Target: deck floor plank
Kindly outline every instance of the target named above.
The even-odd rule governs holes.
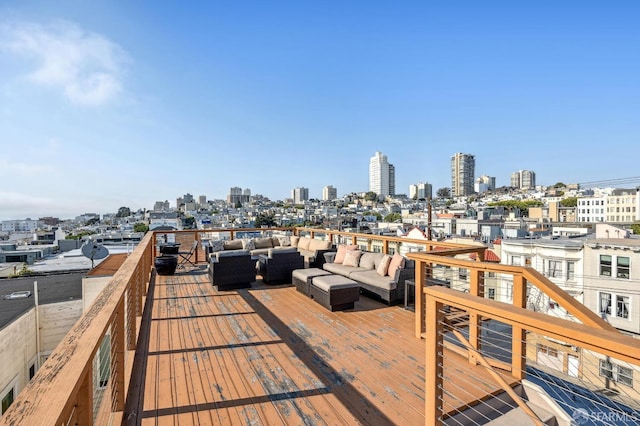
[[[400,306],[387,306],[362,295],[354,309],[342,312],[330,312],[289,285],[266,285],[259,279],[248,289],[220,292],[212,286],[207,273],[199,268],[169,276],[157,276],[150,294],[153,298],[144,320],[150,322],[143,391],[140,395],[143,413],[137,417],[137,424],[153,425],[201,424],[291,424],[424,424],[424,341],[414,338],[414,315]],[[445,357],[446,376],[453,384],[445,395],[445,407],[452,409],[497,389],[482,369],[454,354]],[[464,387],[471,374],[477,382],[470,391]]]

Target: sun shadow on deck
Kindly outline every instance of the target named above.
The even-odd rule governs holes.
[[[351,383],[354,378],[349,372],[335,370],[324,358],[327,354],[320,348],[311,346],[268,307],[268,300],[258,298],[252,293],[257,288],[268,290],[256,282],[252,288],[216,294],[202,269],[187,275],[159,279],[168,281],[158,286],[158,276],[151,281],[142,321],[141,332],[124,417],[128,425],[141,424],[143,419],[174,416],[177,423],[187,415],[198,423],[203,419],[224,422],[236,419],[245,422],[295,422],[314,424],[319,422],[396,424],[375,406],[379,401],[372,401]],[[174,297],[172,285],[183,287],[186,283],[192,286],[192,296],[186,296],[182,287]],[[168,313],[172,309],[180,309],[189,315],[162,317],[158,312]],[[168,343],[157,339],[160,328],[176,341]],[[164,388],[167,380],[175,382],[182,380],[184,385],[172,384]],[[335,418],[324,419],[327,413]],[[190,338],[197,343],[187,344]],[[272,288],[289,287],[280,285]]]

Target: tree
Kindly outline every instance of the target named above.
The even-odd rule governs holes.
[[[134,232],[141,232],[146,233],[149,229],[148,225],[144,223],[140,222],[137,223],[133,226]]]
[[[563,198],[560,202],[560,205],[564,207],[576,207],[577,205],[577,197],[568,197],[564,199]]]
[[[640,222],[637,222],[631,225],[631,230],[634,232],[632,233],[637,235],[640,234]]]
[[[126,207],[120,207],[117,212],[116,217],[122,218],[124,217],[128,217],[131,215],[131,211],[130,208]]]
[[[450,188],[446,187],[444,187],[437,190],[436,194],[438,198],[450,198],[451,194]]]
[[[85,226],[89,226],[97,224],[100,222],[100,219],[96,217],[94,217],[85,222]]]
[[[255,227],[258,228],[263,227],[261,226],[272,227],[277,226],[275,219],[273,214],[268,214],[270,215],[259,213],[255,221]]]
[[[399,220],[401,220],[401,214],[397,213],[390,213],[384,217],[384,222],[395,222]]]
[[[375,192],[371,191],[367,191],[369,192],[365,193],[364,198],[367,201],[377,201],[378,197],[378,196]]]

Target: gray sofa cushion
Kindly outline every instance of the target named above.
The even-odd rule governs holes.
[[[359,267],[369,269],[376,269],[384,255],[383,253],[364,252],[360,259]]]
[[[349,278],[359,282],[381,288],[387,290],[392,290],[396,288],[396,284],[392,277],[386,276],[381,276],[374,270],[367,270],[363,271],[355,271],[349,274]]]
[[[242,240],[238,239],[236,240],[225,240],[224,243],[224,249],[227,250],[232,250],[243,249],[243,245]]]
[[[267,255],[271,258],[273,254],[284,253],[295,253],[298,251],[297,248],[293,247],[275,247],[277,248],[268,249]]]
[[[271,237],[265,237],[263,238],[256,238],[254,241],[255,249],[273,248],[273,241]]]
[[[323,265],[323,269],[332,273],[342,275],[350,278],[350,274],[356,271],[366,271],[369,269],[357,267],[346,266],[342,264],[330,263],[326,263]]]

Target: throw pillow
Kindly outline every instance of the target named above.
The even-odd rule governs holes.
[[[309,246],[311,242],[311,239],[307,237],[303,237],[298,240],[298,245],[297,247],[301,250],[309,250]]]
[[[358,246],[356,245],[348,245],[342,244],[338,246],[336,254],[334,261],[334,263],[338,264],[342,264],[344,260],[344,258],[346,251],[350,250],[354,250],[358,248]]]
[[[395,278],[396,270],[404,268],[404,257],[397,253],[395,254],[394,254],[389,264],[388,270],[388,274],[391,278]]]
[[[298,246],[299,238],[301,237],[295,236],[291,236],[290,238],[290,242],[291,246],[296,247]]]
[[[253,239],[242,239],[242,243],[244,251],[245,250],[253,250],[257,247],[255,247],[255,243]]]
[[[345,254],[343,263],[341,263],[345,266],[349,266],[358,267],[360,258],[362,254],[363,253],[359,250],[348,250]]]
[[[222,240],[213,240],[209,242],[210,248],[210,252],[216,252],[224,250],[224,241]]]
[[[389,254],[385,254],[381,260],[376,270],[376,271],[380,276],[384,276],[387,275],[390,262],[392,258]]]
[[[285,236],[281,237],[278,237],[278,238],[280,245],[284,247],[291,246],[291,240],[289,236]]]

